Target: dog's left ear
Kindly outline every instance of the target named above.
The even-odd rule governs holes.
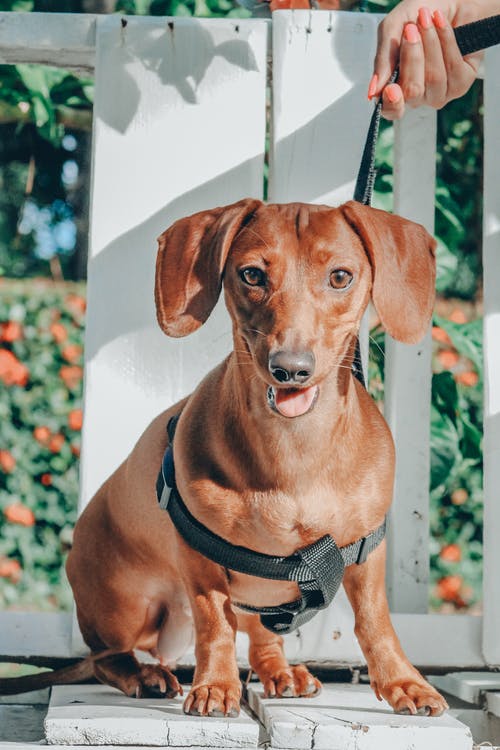
[[[177,221],[158,238],[158,252],[156,264],[155,297],[157,316],[160,327],[168,336],[179,337],[187,335],[201,326],[209,316],[220,294],[223,270],[231,244],[242,225],[263,202],[253,199],[245,199],[231,205],[200,212]]]
[[[344,217],[361,239],[371,264],[373,281],[372,294],[373,303],[387,332],[394,338],[405,343],[416,343],[424,336],[431,319],[434,301],[436,269],[435,254],[436,242],[423,226],[389,213],[369,207],[351,200],[341,207]]]

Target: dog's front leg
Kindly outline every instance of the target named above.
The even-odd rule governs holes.
[[[184,703],[184,712],[192,715],[217,716],[238,716],[240,708],[241,688],[235,650],[236,617],[231,606],[227,577],[223,568],[213,563],[183,544],[183,575],[192,609],[195,629],[195,644],[196,666],[192,687]]]
[[[439,716],[448,706],[444,699],[409,662],[402,649],[391,622],[385,587],[385,560],[386,546],[384,541],[377,549],[372,552],[363,564],[346,567],[344,578],[344,585],[355,614],[355,632],[367,662],[371,685],[379,699],[383,698],[391,705],[395,712]]]

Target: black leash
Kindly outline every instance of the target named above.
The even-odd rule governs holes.
[[[365,205],[371,205],[374,184],[376,175],[375,162],[375,154],[380,124],[382,104],[382,95],[377,102],[370,121],[354,192],[354,200]],[[500,14],[455,28],[454,32],[458,47],[463,56],[482,50],[500,43]],[[365,386],[365,381],[363,373],[359,342],[359,338],[356,347],[352,369],[356,378]],[[388,83],[396,83],[400,71],[397,68],[393,73]]]

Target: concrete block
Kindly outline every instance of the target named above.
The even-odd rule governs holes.
[[[452,695],[470,703],[480,703],[481,699],[481,694],[486,691],[496,691],[500,690],[500,674],[492,672],[454,672],[444,675],[432,675],[428,677],[429,681],[438,689],[446,692]]]
[[[448,715],[436,718],[403,716],[394,714],[388,703],[378,701],[368,685],[326,685],[321,694],[313,698],[264,699],[261,686],[248,686],[248,704],[260,719],[269,735],[270,747],[290,750],[375,750],[472,750],[473,742],[470,730],[462,723]]]
[[[63,686],[53,688],[45,725],[46,740],[49,744],[66,745],[133,745],[152,746],[222,748],[257,748],[259,733],[259,723],[243,709],[238,718],[206,718],[186,716],[182,710],[183,698],[165,699],[136,699],[127,697],[117,690],[103,685],[83,685],[79,686]]]

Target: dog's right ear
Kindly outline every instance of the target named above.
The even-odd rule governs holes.
[[[239,230],[263,202],[255,199],[245,199],[228,206],[200,212],[189,217],[178,220],[158,238],[159,246],[156,265],[155,294],[157,317],[160,327],[168,336],[181,337],[197,330],[208,318],[218,299],[222,283],[222,274],[230,247]]]

